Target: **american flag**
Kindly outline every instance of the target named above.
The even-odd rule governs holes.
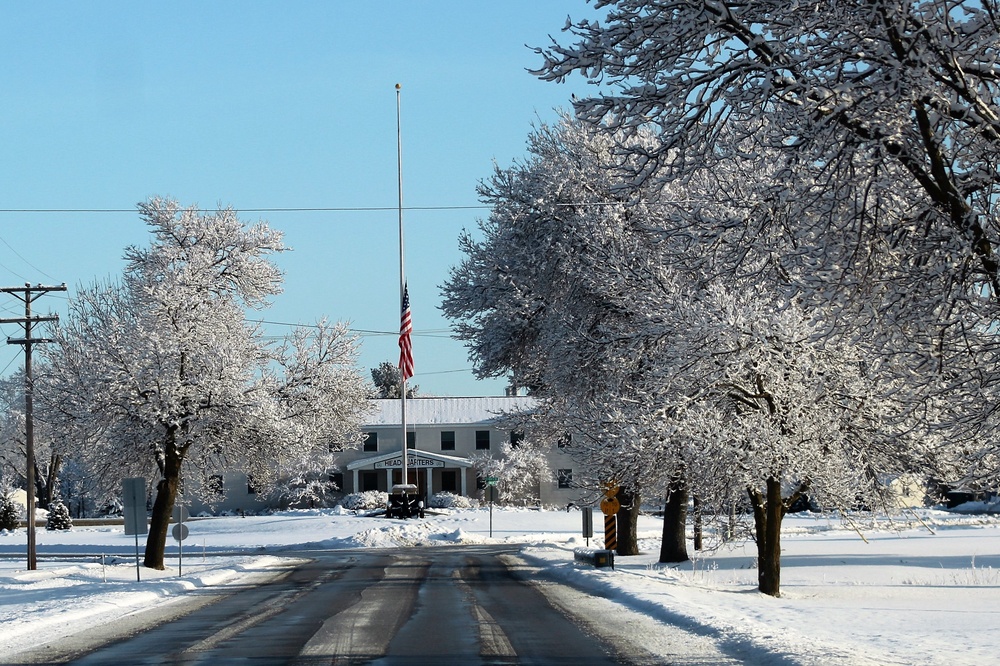
[[[414,365],[412,353],[412,344],[411,340],[412,324],[409,298],[407,286],[404,283],[404,290],[403,294],[399,340],[400,354],[399,367],[402,372],[402,378],[404,382],[414,375]]]

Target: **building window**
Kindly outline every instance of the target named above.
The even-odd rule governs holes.
[[[441,431],[441,451],[454,451],[456,447],[455,431]]]
[[[454,470],[443,470],[441,474],[441,491],[443,492],[458,493],[458,471]]]
[[[486,430],[480,430],[475,433],[476,450],[490,450],[490,431]]]
[[[520,431],[510,431],[510,443],[512,448],[517,448],[524,439],[524,433]]]
[[[572,437],[571,433],[567,433],[558,440],[557,445],[558,448],[566,448],[571,447],[572,443]]]
[[[331,484],[335,487],[336,491],[343,491],[344,487],[344,478],[343,473],[333,473],[329,475],[329,480]]]
[[[416,449],[416,432],[407,432],[406,435],[407,449]]]
[[[207,481],[207,488],[208,492],[217,495],[224,495],[224,483],[223,476],[219,474],[214,474],[209,477]]]
[[[258,487],[252,475],[247,475],[247,495],[256,495],[258,492]]]
[[[558,488],[563,489],[567,489],[572,487],[572,469],[557,469],[557,480]]]
[[[363,447],[363,451],[368,452],[378,452],[378,432],[368,432],[364,434]]]

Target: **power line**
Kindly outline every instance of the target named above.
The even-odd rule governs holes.
[[[46,273],[30,262],[26,259],[12,246],[2,237],[0,237],[0,241],[16,255],[20,259],[30,267],[40,273],[53,280],[52,276]],[[16,272],[0,264],[1,267],[22,279],[24,279],[24,277]]]
[[[286,212],[290,213],[313,212],[395,212],[399,210],[399,206],[326,206],[322,207],[227,207],[238,213],[265,213]],[[137,214],[137,208],[1,208],[0,214],[67,214],[71,213],[104,214]],[[673,200],[643,201],[637,202],[615,201],[552,202],[546,205],[557,207],[595,207],[627,205],[638,203],[649,206],[660,205],[695,204],[715,203],[715,200],[681,199]],[[484,204],[450,205],[404,206],[403,211],[489,210],[492,206]],[[195,210],[207,212],[215,209],[204,209],[196,208]]]
[[[319,328],[319,324],[307,324],[258,319],[247,320],[252,323],[256,323],[292,327]],[[386,331],[367,329],[348,328],[348,331],[363,336],[398,336],[400,331]],[[448,329],[424,329],[413,332],[413,334],[422,337],[430,337],[451,338],[451,331]]]
[[[20,358],[20,353],[14,355],[4,368],[0,372],[0,376],[3,376],[13,363]]]
[[[433,375],[453,374],[473,372],[473,368],[464,368],[466,369],[447,370],[441,371],[425,372],[421,372],[415,375],[415,378],[419,379],[421,377]]]

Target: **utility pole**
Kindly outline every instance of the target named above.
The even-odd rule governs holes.
[[[13,295],[25,303],[25,316],[21,318],[0,318],[0,323],[18,323],[24,325],[24,339],[7,338],[7,344],[23,344],[25,352],[25,424],[27,521],[27,570],[37,570],[37,564],[35,529],[35,467],[33,421],[32,345],[36,343],[49,343],[52,339],[32,338],[32,324],[38,322],[58,321],[58,316],[31,316],[31,303],[41,296],[54,291],[67,291],[65,283],[59,286],[31,285],[27,283],[22,287],[8,287],[0,288],[0,293],[7,293]]]

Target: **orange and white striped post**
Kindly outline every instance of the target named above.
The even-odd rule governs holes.
[[[617,546],[617,513],[620,508],[620,503],[617,496],[619,489],[618,485],[613,482],[608,482],[604,484],[605,496],[600,503],[600,507],[605,516],[605,549],[610,550],[616,550]]]

